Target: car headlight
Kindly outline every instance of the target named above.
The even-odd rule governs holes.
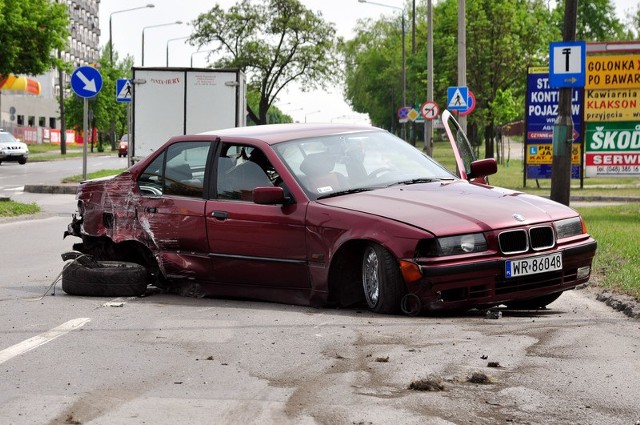
[[[561,239],[579,235],[586,233],[586,227],[582,218],[579,216],[554,222],[554,226],[557,234],[557,239]]]
[[[484,235],[480,233],[473,234],[469,234],[438,238],[437,240],[438,244],[437,253],[438,256],[444,256],[464,254],[480,252],[487,250],[487,244]]]

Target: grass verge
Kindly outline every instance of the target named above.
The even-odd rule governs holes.
[[[577,208],[584,218],[590,233],[598,243],[598,247],[593,267],[592,282],[601,287],[628,294],[640,300],[640,245],[636,238],[640,233],[640,203],[629,203],[624,205],[588,207]]]
[[[39,206],[34,203],[26,204],[8,200],[2,200],[0,203],[0,217],[12,217],[22,215],[26,215],[33,214],[37,213],[41,211]]]
[[[55,160],[63,160],[71,158],[83,157],[83,145],[71,144],[66,145],[66,152],[63,156],[60,151],[60,145],[58,144],[42,143],[44,144],[30,144],[29,149],[30,155],[29,162],[43,162]],[[98,152],[96,148],[94,148],[94,152],[89,152],[89,155],[104,155],[106,152]],[[111,151],[110,146],[106,150]]]
[[[122,168],[120,169],[109,169],[101,170],[87,174],[87,180],[117,175],[126,169]],[[62,180],[62,183],[75,183],[83,181],[82,175],[75,175],[73,176],[67,177]]]

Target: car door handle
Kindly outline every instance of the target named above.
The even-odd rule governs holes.
[[[219,220],[226,220],[228,217],[228,212],[224,211],[215,211],[210,214],[213,216],[213,217]]]
[[[150,213],[157,213],[157,208],[155,207],[146,207],[144,210],[145,212]]]

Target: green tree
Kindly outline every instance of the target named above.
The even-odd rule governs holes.
[[[590,0],[588,1],[578,1],[576,28],[576,39],[593,42],[616,41],[626,40],[628,34],[625,30],[624,25],[616,16],[615,6],[611,0]],[[557,12],[555,15],[556,27],[563,28],[564,6],[564,0],[557,3]]]
[[[321,14],[307,9],[297,0],[265,0],[260,4],[242,0],[225,12],[219,5],[214,6],[209,12],[202,14],[193,22],[194,32],[189,39],[191,44],[201,46],[216,44],[215,51],[223,56],[213,64],[217,67],[241,69],[247,75],[249,88],[259,93],[260,97],[257,108],[248,106],[249,119],[258,124],[267,124],[267,115],[270,107],[287,85],[295,81],[305,90],[324,88],[337,77],[338,63],[334,26],[324,21]]]
[[[630,12],[628,16],[629,21],[629,32],[628,39],[640,40],[640,5],[637,5],[635,11]]]
[[[353,110],[362,113],[368,113],[373,124],[397,134],[398,126],[397,110],[402,103],[402,83],[401,79],[402,69],[401,21],[397,19],[382,19],[377,21],[371,20],[362,20],[358,22],[354,39],[341,44],[340,48],[345,60],[345,78],[344,95]]]
[[[531,65],[544,65],[548,60],[549,42],[561,40],[563,5],[549,9],[547,0],[466,0],[467,86],[474,92],[477,104],[475,110],[468,118],[470,133],[476,146],[485,141],[487,157],[494,157],[494,129],[512,111],[511,100],[521,101],[517,118],[523,118],[527,67]],[[344,43],[343,52],[346,58],[345,96],[357,112],[369,113],[374,125],[390,127],[396,118],[392,114],[400,103],[391,101],[394,92],[399,93],[396,83],[400,70],[398,21],[392,27],[387,20],[359,22],[355,38]],[[447,87],[457,85],[457,60],[458,0],[439,0],[434,7],[434,100],[442,106],[446,105]],[[583,33],[587,42],[605,37],[607,41],[616,40],[622,27],[613,14],[610,0],[599,0],[592,2],[580,2]],[[417,10],[417,53],[407,57],[408,94],[414,96],[413,101],[426,101],[427,76],[426,71],[426,9],[423,2]],[[608,25],[602,32],[595,31],[601,23],[600,18]]]
[[[272,105],[269,109],[267,115],[267,119],[266,124],[288,123],[292,123],[293,121],[292,117],[284,113],[276,106]],[[248,108],[255,110],[258,110],[260,99],[261,97],[259,92],[254,90],[250,90],[247,94],[247,100]],[[254,122],[250,117],[246,125],[258,125],[258,123]]]
[[[68,16],[66,3],[55,3],[48,0],[0,0],[0,75],[8,75],[9,73],[37,75],[42,74],[59,65],[59,61],[51,52],[57,49],[65,49],[68,32]]]

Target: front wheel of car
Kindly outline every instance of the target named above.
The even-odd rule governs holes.
[[[95,261],[85,264],[81,261],[73,261],[64,266],[62,274],[62,288],[68,295],[107,297],[117,297],[140,296],[146,292],[148,281],[148,275],[145,267],[135,263],[116,261]]]
[[[21,159],[18,161],[20,165],[22,165],[26,164],[27,160],[28,159]]]
[[[381,246],[376,244],[369,244],[366,248],[364,252],[362,264],[362,281],[365,298],[369,309],[377,313],[393,314],[400,312],[401,301],[406,292],[399,266],[396,260],[388,250]]]
[[[558,299],[563,292],[559,292],[527,300],[513,301],[504,304],[510,309],[519,310],[531,310],[542,309]]]

